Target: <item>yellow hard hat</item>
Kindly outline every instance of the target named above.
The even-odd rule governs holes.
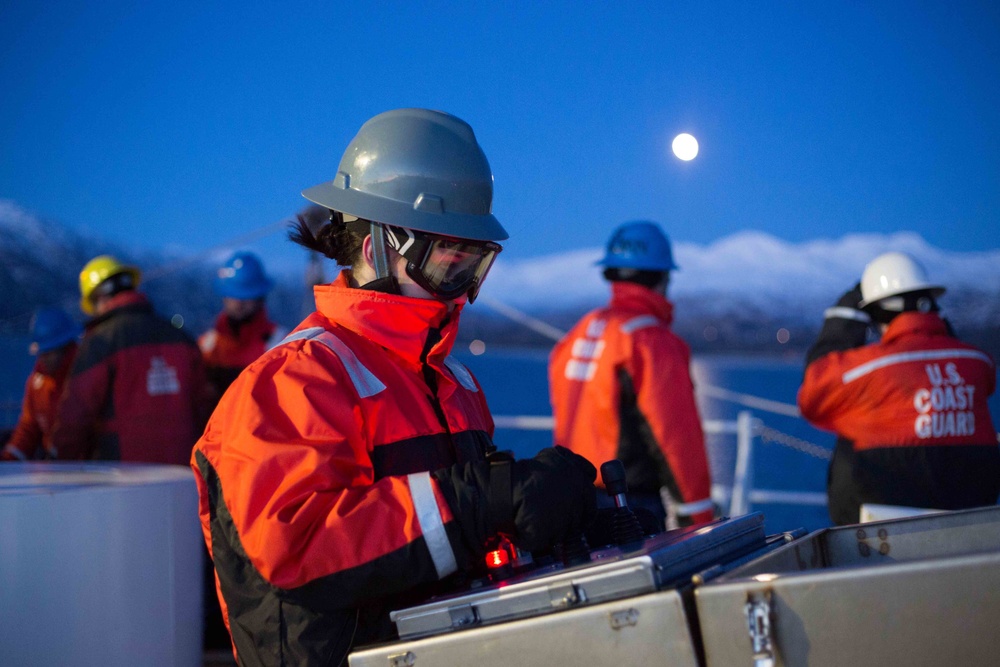
[[[79,277],[81,298],[80,307],[88,315],[94,315],[94,292],[105,280],[119,274],[125,273],[131,276],[133,287],[139,286],[142,274],[138,268],[123,264],[112,255],[101,255],[89,261],[82,270]]]

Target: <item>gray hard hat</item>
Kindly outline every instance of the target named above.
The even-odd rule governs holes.
[[[508,238],[507,232],[492,214],[493,178],[490,166],[469,125],[456,117],[442,112],[423,109],[398,109],[379,114],[365,123],[346,149],[334,180],[303,190],[302,196],[324,207],[364,219],[439,235],[483,241],[500,241]]]

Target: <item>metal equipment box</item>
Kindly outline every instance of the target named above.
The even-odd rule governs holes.
[[[995,626],[1000,613],[1000,506],[823,529],[812,533],[696,588],[694,594],[705,663],[708,667],[736,665],[855,665],[1000,665],[1000,634]]]
[[[682,594],[673,587],[690,583],[692,575],[752,555],[767,547],[761,514],[752,514],[734,519],[720,520],[706,526],[672,531],[648,538],[633,548],[608,547],[591,552],[591,563],[567,567],[551,565],[493,584],[432,600],[428,603],[391,613],[402,641],[355,651],[348,660],[353,667],[407,665],[468,665],[486,666],[575,664],[619,666],[626,655],[630,661],[638,655],[661,656],[668,650],[678,665],[696,665],[695,649],[685,618]]]
[[[470,665],[477,667],[550,667],[560,665],[576,665],[618,667],[629,664],[644,665],[666,664],[663,657],[669,656],[669,664],[676,667],[697,667],[694,645],[686,622],[681,596],[675,589],[659,592],[518,620],[357,650],[348,657],[350,667],[466,667]]]

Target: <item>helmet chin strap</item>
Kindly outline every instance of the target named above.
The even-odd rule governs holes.
[[[369,227],[372,241],[373,261],[373,267],[376,274],[375,279],[366,284],[361,286],[362,288],[400,296],[401,292],[397,279],[390,273],[388,254],[386,245],[384,228],[380,223],[370,222]]]
[[[374,268],[376,275],[376,279],[384,279],[390,277],[388,256],[387,255],[384,228],[381,224],[374,222],[370,222],[370,232],[372,239]]]

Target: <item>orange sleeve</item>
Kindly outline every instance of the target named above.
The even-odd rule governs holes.
[[[696,402],[690,372],[690,353],[685,343],[664,327],[650,327],[635,332],[633,343],[634,352],[630,370],[637,388],[639,408],[647,420],[682,493],[684,503],[703,501],[711,498],[711,481],[700,417]],[[696,523],[711,520],[712,510],[707,510],[692,515]]]
[[[215,480],[245,554],[266,582],[285,590],[309,586],[311,596],[323,591],[329,605],[343,607],[376,595],[387,595],[443,576],[433,555],[432,536],[440,540],[453,516],[436,484],[426,473],[375,480],[365,422],[379,415],[364,415],[356,390],[332,354],[325,355],[312,343],[316,356],[308,364],[307,355],[284,350],[248,368],[225,394],[195,450],[192,465],[201,477],[203,529],[212,518],[205,498]],[[437,522],[435,536],[428,535],[428,511]],[[429,546],[422,550],[416,543],[421,537]]]
[[[806,368],[804,378],[797,395],[797,402],[803,417],[816,427],[850,437],[842,429],[853,421],[853,410],[858,401],[857,387],[849,392],[842,380],[843,373],[847,365],[844,352],[830,352],[809,364]]]
[[[32,383],[35,373],[33,372],[26,381],[21,410],[18,421],[6,445],[10,456],[4,458],[11,458],[24,460],[31,459],[37,447],[42,445],[43,433],[36,417],[32,403]],[[12,452],[8,450],[13,448],[17,452]]]

